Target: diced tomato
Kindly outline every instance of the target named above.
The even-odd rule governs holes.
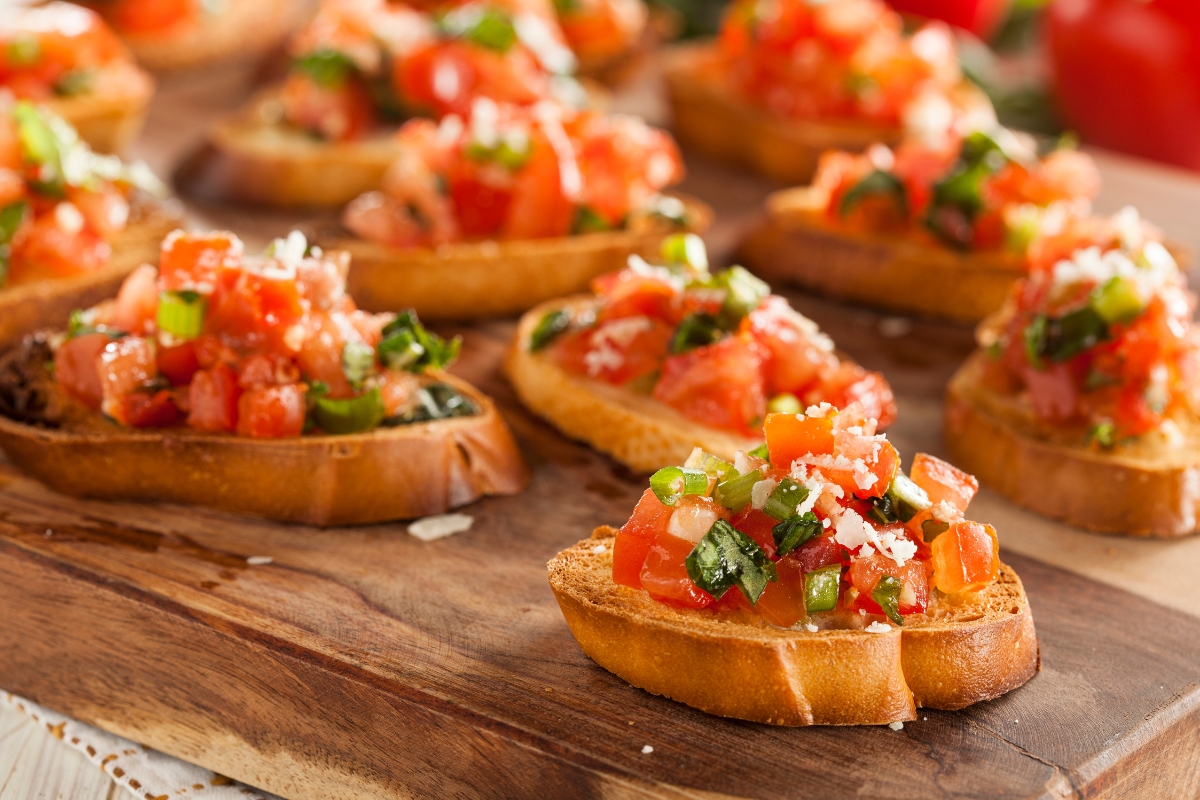
[[[777,521],[763,512],[748,504],[729,521],[731,525],[754,540],[770,559],[776,560],[776,547],[772,530]]]
[[[464,176],[460,178],[452,177],[449,184],[449,193],[462,234],[467,237],[485,237],[497,235],[507,218],[513,198],[512,187],[497,187],[484,182],[475,176]]]
[[[569,234],[575,212],[574,206],[564,195],[559,157],[543,134],[532,138],[529,160],[513,177],[514,183],[505,221],[502,230],[505,239],[531,239],[564,236]]]
[[[755,607],[757,613],[772,623],[781,627],[788,628],[805,618],[806,614],[804,586],[804,571],[797,562],[784,558],[776,563],[779,580],[767,584]],[[740,595],[740,591],[734,589],[730,592],[736,591]]]
[[[111,184],[96,181],[95,187],[87,189],[68,187],[67,192],[68,198],[83,216],[88,228],[106,240],[110,241],[125,229],[129,214],[129,204],[123,193]]]
[[[1075,415],[1078,399],[1078,395],[1070,368],[1066,363],[1047,364],[1042,370],[1027,366],[1021,372],[1028,387],[1035,412],[1041,419],[1052,421],[1066,421]]]
[[[713,597],[695,585],[686,571],[686,559],[694,548],[694,544],[666,533],[657,535],[649,550],[640,574],[641,584],[654,599],[675,605],[691,608],[702,608],[712,603]],[[729,591],[739,591],[735,588]]]
[[[239,272],[236,281],[230,290],[220,292],[213,296],[206,325],[227,335],[248,341],[265,337],[281,337],[290,326],[299,320],[304,311],[296,282],[285,278],[274,278],[248,272]]]
[[[660,361],[666,354],[673,332],[670,326],[660,320],[643,317],[627,317],[601,322],[597,327],[565,335],[553,346],[552,355],[568,371],[619,385],[653,374],[658,370]]]
[[[348,327],[353,334],[352,326],[339,324],[334,314],[310,313],[306,323],[307,329],[305,338],[297,358],[299,368],[312,381],[323,381],[328,388],[329,397],[344,398],[353,396],[353,389],[345,375],[342,365],[342,356],[346,342],[343,335]]]
[[[902,567],[888,556],[881,553],[876,553],[869,557],[852,559],[847,575],[848,582],[860,592],[852,608],[866,610],[870,613],[883,613],[882,608],[870,597],[882,576],[888,575],[900,581],[903,587],[898,608],[900,614],[924,613],[928,599],[928,583],[925,564],[918,559],[908,559]],[[892,530],[899,536],[904,536],[904,528],[894,525]]]
[[[187,421],[190,427],[209,432],[231,432],[237,430],[239,399],[242,391],[238,384],[237,376],[231,368],[224,364],[218,364],[212,368],[196,372],[189,386],[190,410]]]
[[[173,386],[186,386],[200,368],[194,343],[189,341],[176,346],[169,347],[159,346],[157,354],[158,371],[170,381]]]
[[[5,157],[2,151],[4,146],[3,137],[4,133],[0,132],[0,207],[5,207],[24,198],[27,190],[25,181],[15,169],[3,166]],[[4,128],[4,124],[0,122],[0,131]]]
[[[768,349],[770,355],[764,362],[763,367],[768,393],[772,395],[785,392],[801,395],[824,373],[836,369],[837,358],[832,352],[818,343],[827,340],[815,338],[817,326],[793,310],[785,298],[770,295],[742,323],[743,329],[747,330]]]
[[[192,342],[200,368],[208,369],[219,363],[232,364],[237,363],[237,354],[227,346],[215,334],[203,334]]]
[[[120,397],[118,412],[112,416],[123,424],[137,428],[156,428],[171,427],[179,424],[184,420],[184,416],[177,406],[172,393],[166,389],[155,392],[133,392]]]
[[[798,564],[805,573],[814,571],[823,567],[844,562],[844,548],[835,541],[832,534],[824,534],[809,541],[783,559],[793,561]]]
[[[62,278],[99,270],[107,264],[112,252],[111,246],[95,233],[85,228],[81,229],[73,228],[66,218],[71,217],[69,212],[60,213],[51,212],[40,215],[23,227],[23,236],[13,249],[10,268],[10,279],[14,284],[37,280]],[[77,213],[73,206],[68,206]]]
[[[652,490],[647,488],[640,499],[631,517],[621,529],[614,547],[613,578],[616,583],[637,588],[641,588],[640,575],[645,558],[657,535],[666,533],[673,509],[661,503]]]
[[[747,335],[735,335],[683,354],[669,357],[663,362],[661,375],[653,391],[654,398],[682,412],[685,416],[707,425],[754,435],[760,427],[766,410],[766,399],[761,370],[764,348]]]
[[[161,248],[159,272],[164,290],[195,290],[204,286],[213,287],[216,283],[216,273],[223,265],[235,269],[240,266],[244,246],[238,237],[228,232],[186,233],[180,230],[168,235]]]
[[[146,385],[158,375],[153,343],[143,338],[132,335],[107,343],[97,359],[99,376],[103,394],[102,410],[108,415],[121,422],[125,421],[122,417],[121,398]]]
[[[938,589],[948,594],[979,589],[996,579],[999,574],[999,548],[997,534],[992,526],[963,520],[953,523],[947,531],[936,538],[931,544],[934,582]]]
[[[979,487],[978,481],[971,475],[938,458],[919,452],[914,457],[910,472],[910,478],[926,492],[934,505],[945,502],[964,514]]]
[[[113,310],[112,325],[119,330],[131,333],[142,334],[152,330],[157,316],[159,294],[157,284],[157,275],[155,269],[148,265],[142,265],[132,272],[124,281],[118,294]]]
[[[604,320],[641,316],[655,318],[675,325],[679,320],[678,306],[680,302],[679,293],[675,286],[664,278],[657,275],[645,275],[628,270],[603,275],[593,280],[591,289],[604,300],[598,314],[599,319]]]
[[[250,390],[242,394],[238,401],[237,434],[257,438],[280,438],[301,436],[306,416],[306,387],[301,383]]]
[[[778,469],[790,470],[792,463],[799,457],[809,455],[825,455],[834,453],[835,440],[832,416],[820,417],[799,417],[793,414],[768,414],[763,427],[773,466]]]
[[[338,86],[323,86],[308,75],[292,71],[284,85],[282,101],[286,118],[291,124],[312,132],[327,140],[338,142],[352,141],[360,138],[374,125],[376,116],[370,95],[357,76],[350,76]]]
[[[295,383],[300,380],[301,374],[295,363],[289,357],[276,353],[265,353],[248,356],[239,363],[237,369],[237,383],[241,389],[254,389],[277,385]]]
[[[74,337],[63,342],[55,353],[54,361],[56,381],[67,393],[94,409],[99,409],[103,398],[103,390],[98,369],[99,355],[112,340],[107,334],[95,333]]]
[[[820,383],[803,397],[805,402],[811,404],[827,402],[840,410],[856,402],[863,405],[868,418],[877,420],[879,429],[885,429],[895,422],[897,414],[895,399],[890,386],[880,373],[868,371],[853,362],[843,361],[836,371],[823,377]]]

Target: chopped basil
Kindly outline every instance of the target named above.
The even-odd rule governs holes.
[[[531,334],[529,348],[531,352],[538,351],[546,346],[569,328],[572,318],[570,310],[564,308],[548,312],[539,322]]]
[[[674,506],[684,495],[706,495],[709,484],[709,476],[704,470],[674,466],[660,469],[650,477],[650,486],[658,500],[666,506]]]
[[[897,177],[890,173],[879,170],[875,170],[863,178],[843,195],[838,207],[838,215],[845,216],[866,198],[872,196],[891,197],[902,214],[907,216],[909,207],[906,187]]]
[[[70,313],[67,331],[67,338],[71,339],[76,337],[98,333],[104,334],[115,340],[128,336],[126,332],[104,326],[95,326],[86,321],[83,310],[76,309]]]
[[[684,318],[672,337],[669,347],[669,352],[673,354],[680,354],[696,348],[709,345],[719,340],[724,334],[715,317],[705,312],[696,312]]]
[[[898,472],[888,489],[885,495],[891,503],[891,507],[899,521],[906,523],[919,513],[932,505],[928,494],[918,485],[902,472]]]
[[[841,568],[840,564],[834,564],[806,573],[804,577],[805,589],[805,606],[808,613],[827,611],[833,610],[837,604],[840,586]]]
[[[47,191],[56,194],[62,194],[65,182],[62,166],[63,152],[58,138],[41,111],[27,102],[18,102],[12,112],[17,123],[18,135],[25,160],[41,167],[38,184]]]
[[[809,489],[805,486],[785,477],[775,486],[764,505],[763,510],[770,517],[781,522],[795,515],[797,508],[809,496]]]
[[[889,619],[902,627],[903,619],[898,610],[899,600],[903,587],[900,581],[891,575],[884,575],[879,580],[871,593],[871,597],[881,608]]]
[[[1114,423],[1110,421],[1102,421],[1091,428],[1088,435],[1088,441],[1096,444],[1102,448],[1107,449],[1112,448],[1116,442],[1116,427]]]
[[[437,383],[421,388],[418,392],[418,404],[404,413],[385,418],[381,424],[390,427],[437,420],[476,415],[480,411],[471,400],[457,391],[454,387],[447,384]]]
[[[345,54],[333,49],[323,49],[294,60],[293,68],[306,75],[321,87],[332,89],[340,88],[357,69],[355,63]]]
[[[885,494],[883,496],[871,498],[871,506],[866,515],[871,519],[881,524],[886,525],[894,523],[898,521],[898,516],[894,508],[893,502],[891,498]]]
[[[575,235],[608,231],[612,229],[607,220],[599,214],[586,206],[578,206],[571,227],[571,234]]]
[[[964,139],[958,160],[947,176],[933,186],[933,195],[925,221],[926,227],[950,246],[968,250],[974,238],[973,222],[984,206],[982,182],[1007,164],[1011,160],[997,141],[983,132],[975,132]]]
[[[774,526],[772,532],[779,556],[784,556],[792,552],[820,534],[823,529],[822,521],[810,510],[802,515],[794,515]]]
[[[1025,330],[1024,337],[1028,357],[1032,367],[1041,368],[1045,358],[1053,362],[1062,362],[1082,352],[1107,339],[1109,335],[1108,325],[1093,307],[1089,305],[1055,318],[1040,313]]]
[[[428,331],[420,322],[415,312],[408,310],[398,314],[396,318],[383,329],[381,341],[377,348],[380,360],[388,369],[405,370],[416,373],[429,369],[440,369],[446,367],[456,359],[461,347],[461,337],[456,337],[448,342]]]
[[[436,23],[439,30],[443,35],[454,38],[459,38],[500,53],[505,53],[517,40],[517,33],[511,16],[498,8],[484,7],[472,4],[453,10],[440,17]]]
[[[734,586],[739,588],[752,605],[756,604],[768,582],[779,580],[776,568],[764,552],[752,539],[723,520],[717,520],[685,560],[687,573],[696,585],[718,599]]]
[[[940,535],[948,530],[950,524],[940,520],[930,519],[922,522],[922,530],[923,538],[926,543],[930,543]]]

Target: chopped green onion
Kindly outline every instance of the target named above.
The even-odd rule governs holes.
[[[17,123],[19,140],[22,147],[25,160],[42,166],[46,174],[39,175],[39,182],[54,190],[61,191],[63,179],[62,160],[63,155],[57,138],[46,118],[39,109],[27,101],[20,101],[13,107],[13,115]]]
[[[417,395],[419,401],[417,405],[405,413],[385,418],[381,424],[391,427],[437,420],[476,415],[480,412],[472,401],[447,384],[435,383],[419,389]]]
[[[933,186],[933,196],[925,220],[925,226],[950,246],[965,249],[969,248],[974,238],[973,221],[984,206],[982,191],[983,180],[1002,168],[1011,159],[998,142],[985,133],[975,132],[964,139],[958,160],[946,177]]]
[[[572,235],[601,232],[612,230],[606,219],[593,210],[585,206],[578,206],[576,211],[571,230]]]
[[[70,71],[63,75],[54,86],[55,94],[62,97],[70,97],[90,92],[94,86],[95,70],[89,68]]]
[[[437,26],[444,35],[455,38],[461,38],[485,48],[504,54],[517,40],[517,33],[511,17],[505,12],[496,8],[467,5],[444,14],[437,22]]]
[[[294,69],[305,74],[321,87],[333,89],[340,88],[357,69],[355,63],[345,54],[333,49],[322,49],[297,59],[293,65]]]
[[[372,388],[356,398],[342,400],[323,397],[317,400],[314,407],[314,416],[316,424],[326,433],[340,435],[369,431],[377,427],[384,418],[385,410],[379,388]]]
[[[702,272],[708,270],[708,261],[706,247],[702,238],[694,233],[672,234],[663,240],[661,252],[663,258],[669,264],[682,264]]]
[[[864,177],[844,194],[838,206],[838,214],[844,217],[866,198],[870,196],[879,196],[892,198],[903,215],[908,216],[908,199],[906,187],[895,175],[877,169]]]
[[[676,467],[667,467],[658,470],[650,477],[650,485],[656,497],[666,506],[674,506],[685,495],[706,495],[709,487],[709,477],[707,473],[699,469]]]
[[[764,479],[761,470],[753,469],[746,474],[728,478],[717,484],[714,495],[714,499],[723,506],[735,512],[740,510],[751,501],[751,494],[754,485]]]
[[[797,414],[803,412],[803,407],[799,399],[794,394],[785,392],[776,395],[769,400],[767,407],[767,412],[773,413]]]
[[[720,340],[724,333],[713,316],[704,312],[697,312],[689,315],[682,320],[675,332],[669,345],[669,353],[677,355],[701,347],[712,344]]]
[[[841,565],[833,564],[805,574],[805,608],[808,613],[812,613],[832,610],[836,607],[839,595],[841,570]]]
[[[702,450],[696,448],[685,463],[685,467],[702,470],[705,474],[719,482],[727,477],[736,475],[734,465]]]
[[[12,243],[18,229],[25,218],[28,208],[27,201],[19,200],[0,209],[0,288],[6,283],[10,267],[12,251]]]
[[[900,521],[907,522],[913,518],[916,514],[930,507],[932,504],[928,495],[923,489],[903,473],[899,471],[886,492],[886,496],[891,502],[892,509]]]
[[[763,509],[764,513],[779,521],[784,521],[795,515],[797,508],[809,495],[809,491],[807,487],[785,477],[776,486],[768,497]]]
[[[549,312],[543,316],[531,334],[529,348],[532,353],[543,348],[568,329],[572,320],[572,315],[570,309],[562,308]]]
[[[341,363],[343,372],[351,386],[356,389],[360,388],[366,379],[376,373],[376,350],[363,342],[352,341],[346,343],[343,348]]]
[[[177,339],[184,340],[194,339],[202,334],[205,319],[207,304],[205,297],[193,291],[165,291],[160,294],[156,321],[159,331],[169,334]]]
[[[769,460],[770,456],[767,444],[764,442],[763,444],[747,452],[747,455],[766,460]]]
[[[35,65],[42,56],[42,49],[38,40],[35,36],[27,34],[18,34],[9,43],[6,49],[5,56],[10,65],[16,67],[29,67]]]
[[[474,140],[469,143],[466,149],[466,155],[475,162],[489,161],[500,164],[510,172],[516,172],[527,163],[532,151],[530,141],[523,134],[519,136],[509,136],[490,146]],[[609,228],[604,220],[593,212],[587,211],[592,216],[585,224],[603,226],[597,229],[603,230]],[[580,213],[586,209],[577,209],[576,224],[572,227],[578,227],[580,223]]]
[[[1088,441],[1093,442],[1105,449],[1112,448],[1115,444],[1116,427],[1114,423],[1110,421],[1102,421],[1091,428],[1088,435]]]
[[[881,608],[889,619],[902,627],[903,619],[898,610],[899,600],[903,587],[899,580],[889,575],[884,575],[879,580],[871,593],[871,597]]]
[[[782,557],[792,552],[820,534],[823,529],[822,521],[810,510],[802,515],[794,515],[772,527],[773,537],[777,547],[777,554]]]
[[[779,580],[777,570],[766,554],[752,539],[723,520],[717,520],[688,556],[685,563],[688,574],[695,585],[719,599],[733,586],[737,586],[752,605],[756,604],[768,582]]]
[[[940,535],[948,530],[950,524],[940,520],[930,519],[922,522],[922,532],[924,541],[930,543]]]
[[[415,312],[408,310],[397,315],[396,319],[383,328],[381,341],[377,348],[380,360],[388,369],[401,369],[419,373],[427,369],[440,369],[446,367],[457,358],[461,345],[461,336],[448,342],[428,331],[420,322]]]
[[[1091,306],[1104,322],[1109,324],[1127,322],[1141,314],[1145,308],[1136,286],[1131,280],[1119,276],[1115,276],[1092,291],[1089,301]]]
[[[770,287],[741,266],[734,266],[715,275],[714,282],[717,286],[727,289],[727,295],[721,311],[720,320],[722,327],[732,330],[745,316],[758,307],[762,300],[770,294]]]

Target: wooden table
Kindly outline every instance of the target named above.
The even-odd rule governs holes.
[[[1027,584],[1043,648],[1044,669],[1029,685],[1005,698],[958,713],[929,712],[897,733],[884,728],[790,730],[719,720],[635,690],[587,661],[567,632],[544,580],[545,559],[597,525],[623,521],[645,481],[562,437],[521,410],[497,369],[512,323],[465,326],[466,352],[456,371],[495,396],[535,470],[531,489],[520,498],[488,500],[464,510],[477,520],[471,532],[427,545],[407,536],[402,525],[319,531],[176,508],[86,503],[59,498],[0,464],[0,607],[16,610],[0,621],[0,685],[68,714],[290,798],[387,796],[766,797],[797,793],[825,796],[1197,796],[1200,783],[1200,539],[1151,543],[1088,535],[1030,516],[984,490],[971,513],[999,528],[1004,550]],[[901,415],[892,435],[902,453],[939,452],[940,398],[946,378],[971,348],[970,330],[932,323],[888,324],[872,313],[795,295],[792,300],[862,363],[885,371],[898,391]],[[163,174],[193,143],[202,125],[245,93],[242,75],[231,73],[168,82],[154,108],[142,152]],[[1171,235],[1200,251],[1192,210],[1200,206],[1200,178],[1104,156],[1104,211],[1134,202]],[[715,203],[721,220],[709,239],[716,254],[728,253],[772,186],[695,161],[685,189]],[[58,780],[60,797],[98,797],[68,755],[57,761],[41,748],[37,769],[22,763],[0,790],[0,800],[31,798]],[[199,222],[232,227],[256,245],[296,221],[294,217],[192,207]],[[622,99],[652,118],[660,114],[649,91]],[[15,723],[0,729],[0,742],[37,740]],[[274,563],[250,567],[252,555],[270,555]]]

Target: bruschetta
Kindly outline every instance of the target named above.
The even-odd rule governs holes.
[[[338,207],[380,186],[384,173],[400,154],[395,131],[401,120],[422,114],[437,119],[451,113],[467,115],[476,96],[523,106],[549,100],[569,105],[587,103],[587,94],[571,76],[576,59],[565,44],[551,8],[512,0],[482,0],[437,6],[432,12],[388,0],[325,0],[314,20],[291,41],[292,67],[283,85],[262,91],[243,111],[213,127],[206,147],[181,168],[176,180],[183,192],[206,199],[292,207]]]
[[[827,402],[839,407],[858,401],[883,428],[895,420],[896,408],[891,388],[883,377],[837,355],[828,337],[747,271],[738,266],[715,274],[709,271],[702,241],[694,233],[669,236],[662,249],[666,266],[653,266],[633,255],[627,269],[595,279],[594,293],[547,302],[522,317],[506,361],[506,372],[523,404],[567,435],[586,442],[635,470],[648,471],[665,462],[682,462],[696,445],[727,460],[760,444],[762,419],[768,411],[799,411],[809,405]]]
[[[623,82],[657,39],[657,33],[648,23],[649,14],[646,4],[640,0],[555,0],[554,7],[567,44],[577,56],[579,74],[608,85],[615,85]]]
[[[1013,283],[1024,274],[1026,251],[1034,238],[1059,232],[1072,219],[1087,215],[1099,186],[1099,175],[1090,157],[1067,146],[1039,155],[1028,138],[997,127],[931,142],[920,138],[907,139],[895,151],[879,143],[862,155],[837,151],[824,154],[812,185],[780,191],[767,199],[766,219],[745,237],[738,256],[760,275],[836,298],[901,313],[975,324],[1001,306]]]
[[[65,325],[71,310],[111,295],[130,272],[142,263],[156,259],[161,238],[179,223],[179,211],[155,199],[164,189],[144,164],[126,165],[114,156],[97,156],[61,118],[24,100],[14,102],[0,97],[0,351],[43,325]]]
[[[382,191],[361,195],[345,209],[341,226],[317,235],[319,246],[351,252],[350,291],[361,307],[371,311],[410,306],[427,319],[465,319],[516,314],[547,300],[586,290],[591,278],[621,269],[630,254],[656,255],[666,234],[681,230],[704,230],[712,213],[700,202],[664,196],[659,191],[683,177],[682,161],[670,136],[630,117],[575,111],[547,104],[529,109],[477,98],[470,117],[446,116],[440,124],[426,119],[409,120],[399,132],[401,156],[384,177]]]
[[[15,98],[42,104],[72,125],[83,140],[100,153],[122,152],[140,133],[154,89],[153,79],[137,66],[127,48],[97,14],[79,6],[63,2],[52,2],[38,6],[19,6],[0,10],[0,92],[6,91]]]
[[[995,121],[988,98],[963,79],[952,34],[942,23],[930,23],[910,36],[902,32],[902,19],[881,0],[834,0],[818,3],[801,0],[777,0],[766,15],[760,12],[757,0],[735,0],[726,11],[718,40],[683,45],[666,52],[663,65],[676,136],[685,147],[711,157],[745,166],[773,179],[795,184],[811,180],[821,153],[830,149],[861,151],[873,143],[896,144],[909,129],[937,136],[960,125]]]
[[[716,715],[787,726],[894,724],[915,719],[918,708],[959,709],[1003,694],[1025,683],[1039,669],[1039,650],[1031,612],[1018,576],[1000,561],[996,530],[963,517],[978,485],[971,476],[934,457],[918,453],[905,476],[898,453],[856,403],[838,412],[824,405],[796,414],[769,414],[765,421],[766,446],[728,461],[697,448],[681,465],[659,469],[621,530],[601,526],[587,539],[557,555],[549,564],[549,582],[571,631],[589,658],[633,685]]]
[[[175,502],[316,525],[358,524],[436,514],[488,494],[514,494],[523,488],[528,474],[510,434],[488,397],[442,371],[456,357],[460,343],[429,334],[413,313],[372,315],[358,310],[344,290],[347,256],[310,249],[298,232],[275,242],[263,257],[245,256],[241,242],[230,233],[186,234],[177,230],[164,240],[158,269],[146,265],[129,275],[116,298],[75,314],[67,330],[29,337],[0,362],[0,444],[12,462],[52,488],[76,496],[118,500]]]
[[[1134,210],[1128,208],[1113,219],[1082,221],[1035,250],[1029,276],[1018,283],[1004,309],[979,327],[980,349],[956,374],[948,387],[945,426],[946,443],[957,461],[1018,504],[1073,525],[1099,531],[1137,536],[1178,536],[1200,530],[1200,489],[1195,478],[1200,468],[1200,336],[1192,322],[1195,300],[1169,251],[1147,233]]]
[[[106,18],[144,66],[154,71],[170,71],[196,69],[233,62],[251,61],[262,57],[274,50],[299,23],[308,6],[304,0],[222,0],[218,2],[197,0],[84,0],[84,4],[93,7]]]

